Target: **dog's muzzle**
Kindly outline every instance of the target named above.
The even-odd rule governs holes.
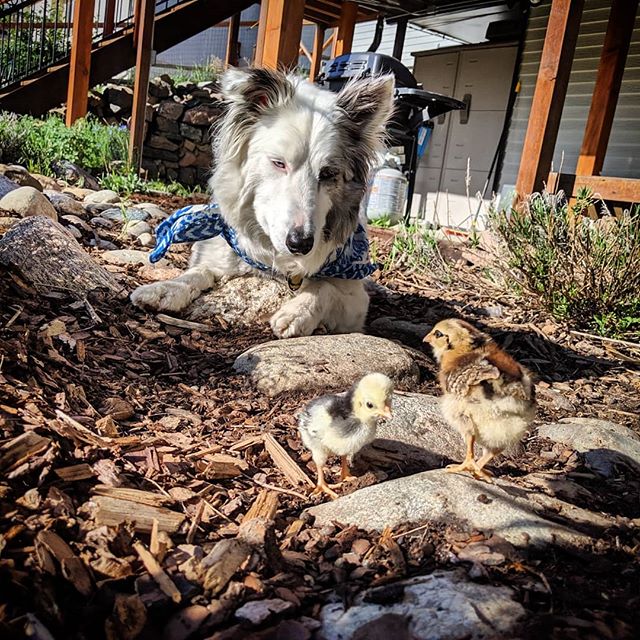
[[[303,227],[294,227],[287,234],[285,242],[287,249],[293,254],[302,255],[306,255],[310,253],[314,244],[314,233],[305,231]]]

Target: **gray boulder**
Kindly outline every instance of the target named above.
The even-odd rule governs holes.
[[[14,213],[23,218],[34,216],[46,216],[56,221],[58,217],[56,210],[46,197],[38,190],[29,186],[24,186],[11,191],[0,199],[0,208]]]
[[[540,504],[528,499],[527,492],[520,487],[503,481],[493,484],[479,481],[465,475],[448,473],[443,470],[432,470],[367,487],[333,501],[309,508],[308,513],[315,517],[316,526],[338,522],[344,525],[355,525],[366,530],[382,531],[387,527],[393,528],[403,524],[429,521],[457,524],[467,530],[475,529],[498,534],[516,546],[541,545],[556,543],[564,545],[585,544],[591,539],[582,533],[547,519],[541,515],[550,505],[549,500]],[[554,509],[566,504],[554,500]]]
[[[370,589],[358,595],[354,603],[348,606],[343,602],[332,603],[324,606],[320,614],[321,626],[316,636],[322,640],[363,640],[367,638],[387,638],[394,640],[441,640],[513,638],[525,612],[521,604],[515,601],[513,591],[509,588],[471,582],[462,570],[452,571],[437,571],[427,576],[416,577],[394,584],[392,591],[387,585]]]
[[[149,213],[142,209],[132,207],[123,209],[114,207],[101,212],[101,217],[112,221],[129,223],[132,221],[140,221],[148,219]]]
[[[44,193],[56,210],[60,216],[71,215],[82,217],[86,215],[86,211],[81,202],[80,202],[71,196],[60,192],[46,189]]]
[[[0,174],[16,183],[20,186],[30,186],[40,191],[44,190],[42,184],[28,172],[26,168],[20,165],[11,164],[13,165],[0,164]]]
[[[221,282],[212,290],[200,297],[186,310],[185,315],[189,320],[204,322],[217,317],[234,326],[246,327],[267,322],[270,317],[292,294],[285,284],[272,279],[253,276],[246,276]]]
[[[357,333],[352,334],[311,336],[272,341],[254,346],[238,357],[233,365],[236,371],[250,375],[259,390],[271,396],[287,391],[318,391],[328,388],[343,389],[368,372],[380,372],[390,376],[399,387],[409,387],[418,383],[419,376],[418,368],[411,355],[404,348],[389,340]]]
[[[586,464],[593,470],[606,477],[617,475],[617,470],[624,467],[631,468],[636,474],[640,472],[640,437],[629,428],[608,421],[591,418],[566,418],[557,423],[545,424],[538,428],[538,434],[555,442],[560,442],[584,454]]]
[[[138,264],[149,265],[148,252],[139,250],[123,249],[105,251],[102,255],[103,260],[109,264],[120,265]]]
[[[402,393],[394,393],[392,405],[392,418],[378,425],[376,445],[396,452],[409,462],[422,464],[424,468],[440,467],[445,461],[460,461],[464,456],[464,445],[462,437],[459,432],[445,421],[441,413],[438,398],[422,394]]]

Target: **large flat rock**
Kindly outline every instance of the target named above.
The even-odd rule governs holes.
[[[418,382],[419,376],[418,368],[409,352],[395,343],[385,339],[356,333],[350,334],[302,337],[267,342],[252,347],[237,358],[233,366],[236,371],[250,375],[259,390],[268,395],[273,396],[286,391],[320,391],[328,388],[344,389],[350,386],[360,377],[370,372],[381,372],[392,378],[397,386],[404,388],[410,387]]]
[[[560,442],[584,454],[586,465],[606,478],[616,474],[616,467],[622,464],[631,467],[636,473],[640,472],[640,437],[629,428],[608,421],[591,418],[566,418],[557,423],[545,424],[538,428],[538,434],[555,442]]]
[[[266,323],[285,301],[293,296],[287,285],[273,279],[253,276],[245,276],[218,283],[214,289],[201,296],[191,304],[184,314],[189,320],[204,322],[214,317],[220,318],[231,325],[245,327]]]
[[[359,594],[352,605],[348,607],[342,602],[325,605],[320,612],[321,625],[316,635],[322,640],[363,640],[367,638],[388,638],[392,640],[458,640],[462,638],[475,640],[514,637],[519,624],[525,615],[525,610],[513,597],[513,592],[510,588],[475,583],[468,580],[463,571],[437,571],[429,575],[417,577],[394,584],[392,589],[397,598],[389,598],[389,589],[385,586],[372,589]]]
[[[382,422],[377,428],[377,440],[372,444],[399,453],[409,461],[422,464],[425,469],[442,466],[442,463],[460,461],[464,456],[464,446],[463,439],[459,432],[445,421],[441,413],[439,399],[430,395],[407,393],[394,393],[392,405],[392,419]]]
[[[527,499],[527,491],[505,482],[494,484],[479,481],[465,475],[451,474],[441,470],[432,470],[364,488],[335,500],[315,506],[308,510],[318,526],[338,522],[344,525],[355,525],[366,530],[382,531],[387,527],[396,527],[403,524],[429,521],[455,523],[466,529],[477,529],[498,534],[517,546],[557,544],[566,545],[586,544],[591,538],[572,529],[544,518],[538,513],[544,507]]]

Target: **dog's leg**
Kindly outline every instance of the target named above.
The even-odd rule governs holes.
[[[298,295],[283,305],[271,318],[271,326],[275,335],[280,338],[294,337],[311,335],[321,325],[328,331],[334,333],[348,333],[362,331],[368,310],[369,298],[362,281],[355,281],[338,279],[306,280]]]
[[[134,305],[161,311],[179,311],[185,308],[204,291],[213,287],[216,281],[223,277],[234,277],[248,272],[250,268],[235,255],[224,239],[218,237],[212,239],[194,243],[191,256],[189,269],[173,280],[161,281],[141,286],[134,290],[131,295],[131,300]]]

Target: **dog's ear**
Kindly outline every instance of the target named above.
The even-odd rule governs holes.
[[[351,82],[346,85],[337,96],[337,107],[347,117],[348,122],[359,129],[364,127],[375,133],[380,132],[393,111],[394,79],[393,75],[383,75]]]
[[[282,104],[292,97],[294,89],[284,73],[262,68],[254,68],[243,70],[235,68],[231,68],[224,73],[221,78],[221,85],[223,93],[229,101],[250,109],[256,112]]]

